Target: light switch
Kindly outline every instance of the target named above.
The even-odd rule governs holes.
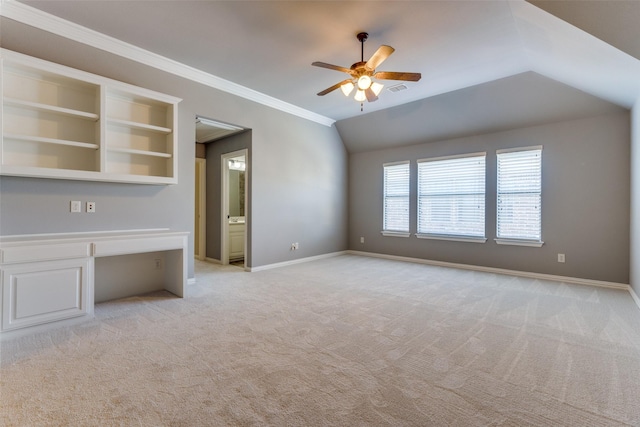
[[[71,201],[70,204],[70,212],[75,213],[80,213],[81,211],[81,201]]]

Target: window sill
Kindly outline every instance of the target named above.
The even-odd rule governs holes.
[[[500,245],[511,245],[520,246],[535,247],[539,247],[543,246],[544,242],[540,241],[527,240],[509,239],[495,239],[495,242]]]
[[[450,235],[443,235],[421,234],[416,234],[416,237],[420,239],[425,239],[440,240],[461,242],[480,243],[484,243],[488,240],[483,237],[458,236]]]
[[[381,233],[383,236],[392,237],[410,237],[410,233],[408,232],[388,231],[381,231]]]

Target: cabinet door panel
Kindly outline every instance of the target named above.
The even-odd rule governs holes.
[[[90,261],[86,259],[24,264],[5,267],[2,272],[3,280],[3,313],[2,330],[19,328],[82,315],[87,313],[88,304],[92,303],[89,293],[89,277]]]

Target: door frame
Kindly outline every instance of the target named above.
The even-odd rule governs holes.
[[[196,214],[198,215],[197,222],[199,244],[197,249],[198,251],[197,259],[202,260],[206,260],[206,159],[202,158],[196,158],[196,179],[198,180],[199,188],[198,194],[196,196],[198,203],[196,207]]]
[[[248,212],[248,197],[249,167],[249,157],[248,149],[242,149],[221,155],[221,247],[221,264],[225,265],[229,265],[229,190],[228,186],[229,166],[228,160],[237,157],[244,156],[245,160],[245,181],[244,185],[245,189],[244,196],[245,214],[244,253],[244,262],[246,268],[247,252],[247,246]]]

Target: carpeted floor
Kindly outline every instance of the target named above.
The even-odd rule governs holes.
[[[640,311],[627,292],[347,255],[250,274],[236,267],[195,262],[197,283],[189,288],[189,298],[180,299],[163,292],[96,305],[96,320],[32,336],[7,340],[1,343],[0,424],[8,426],[603,426],[640,425]]]

